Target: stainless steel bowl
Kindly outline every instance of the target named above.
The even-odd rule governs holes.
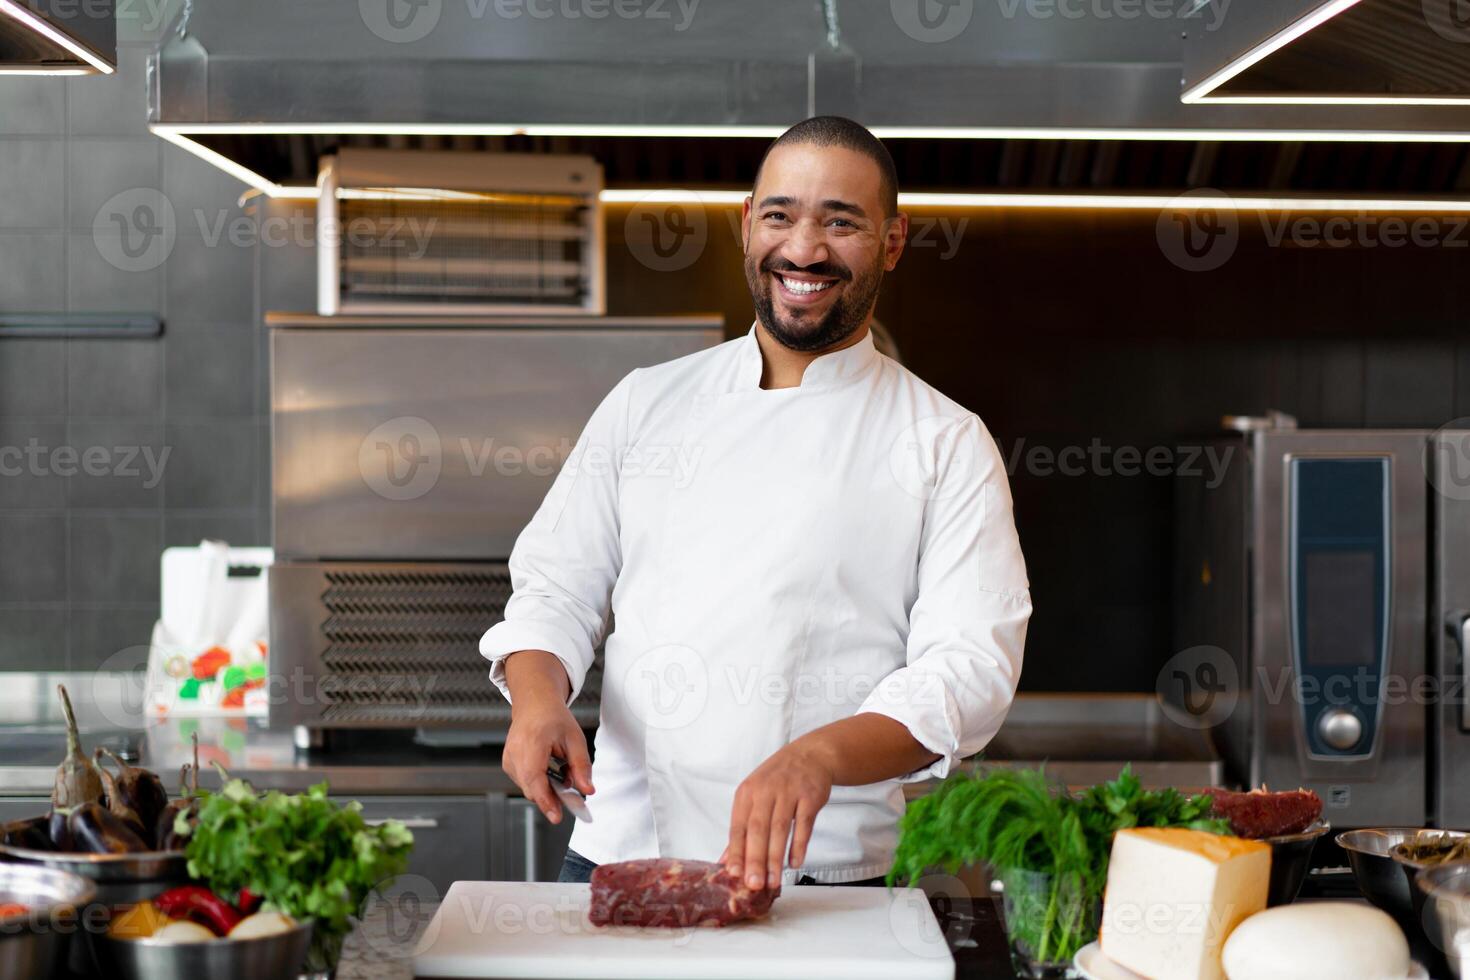
[[[0,920],[0,980],[13,980],[52,976],[62,961],[68,941],[79,928],[79,909],[91,902],[95,895],[96,885],[77,875],[53,869],[21,864],[0,864],[0,901],[25,904],[29,914]]]
[[[1426,935],[1437,948],[1444,949],[1443,944],[1438,934],[1439,924],[1432,913],[1426,914],[1426,893],[1417,887],[1417,880],[1424,871],[1446,862],[1428,862],[1412,859],[1402,852],[1407,841],[1393,847],[1389,853],[1391,858],[1400,869],[1411,897],[1412,915],[1422,926]],[[1457,840],[1466,836],[1467,832],[1448,830],[1430,830],[1425,833]]]
[[[0,845],[0,861],[25,863],[77,874],[96,883],[98,887],[97,901],[109,905],[130,904],[159,893],[174,885],[188,882],[187,859],[183,851],[157,851],[128,854],[92,854],[80,852],[52,852]]]
[[[1396,846],[1411,841],[1425,829],[1421,827],[1384,827],[1347,831],[1337,835],[1336,842],[1346,852],[1359,890],[1372,903],[1403,922],[1416,921],[1415,900],[1410,889],[1410,877],[1392,856],[1391,852]]]
[[[1441,864],[1424,869],[1415,880],[1416,890],[1423,894],[1436,922],[1440,947],[1456,980],[1470,980],[1470,933],[1470,862],[1461,861]]]
[[[308,953],[312,930],[311,922],[302,922],[288,932],[259,938],[235,940],[225,939],[193,943],[173,943],[150,939],[116,939],[102,933],[93,933],[93,949],[102,975],[123,980],[259,980],[263,978],[293,979],[300,974]]]
[[[1332,829],[1327,821],[1318,819],[1301,833],[1265,838],[1264,842],[1271,846],[1272,858],[1268,896],[1268,906],[1272,907],[1291,903],[1295,900],[1308,873],[1312,854],[1317,841]]]

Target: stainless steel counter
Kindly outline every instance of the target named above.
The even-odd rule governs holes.
[[[44,796],[50,793],[55,767],[65,753],[62,720],[55,684],[67,684],[88,749],[100,743],[130,756],[160,774],[171,791],[177,787],[180,767],[190,756],[190,733],[199,732],[205,786],[219,782],[209,763],[216,762],[262,789],[297,791],[326,779],[334,793],[363,796],[517,793],[500,768],[498,748],[447,748],[419,744],[410,730],[335,734],[327,750],[296,750],[287,731],[271,731],[261,720],[147,718],[139,675],[10,673],[0,683],[0,796]],[[1115,777],[1124,763],[1130,763],[1146,785],[1192,787],[1220,784],[1222,766],[1205,733],[1173,725],[1150,695],[1020,695],[999,735],[976,764],[1047,767],[1060,781],[1082,786]],[[933,783],[909,784],[909,796],[925,793]]]

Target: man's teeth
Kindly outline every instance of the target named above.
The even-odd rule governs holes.
[[[790,279],[780,275],[779,278],[785,288],[794,293],[807,294],[818,292],[826,289],[833,285],[834,281],[810,282]]]

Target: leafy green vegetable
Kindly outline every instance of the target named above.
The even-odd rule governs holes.
[[[313,947],[333,961],[363,899],[383,880],[404,871],[413,842],[412,833],[396,820],[370,827],[361,816],[361,805],[354,801],[340,806],[327,798],[327,783],[315,784],[304,793],[289,795],[276,791],[259,794],[244,780],[228,779],[218,793],[201,792],[197,826],[191,827],[182,814],[174,829],[187,836],[188,873],[227,899],[245,887],[276,909],[298,919],[314,919]],[[312,963],[323,968],[332,963]]]
[[[910,803],[900,823],[900,840],[887,883],[918,879],[928,868],[941,867],[952,874],[963,865],[986,861],[1006,879],[1011,870],[1049,875],[1049,894],[1008,897],[1008,903],[1025,912],[1007,917],[1010,932],[1038,961],[1068,961],[1080,947],[1096,937],[1094,907],[1103,895],[1112,839],[1117,830],[1132,827],[1184,827],[1221,834],[1229,833],[1228,821],[1212,817],[1209,796],[1187,796],[1173,789],[1147,790],[1127,766],[1116,779],[1074,794],[1048,777],[1043,769],[991,769],[951,775],[933,792]]]

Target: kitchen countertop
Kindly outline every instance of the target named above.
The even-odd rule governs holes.
[[[0,700],[0,796],[48,796],[64,749],[62,716],[54,688],[66,683],[88,749],[101,744],[158,773],[170,791],[177,790],[180,766],[191,758],[190,734],[199,733],[204,786],[218,785],[211,761],[259,787],[294,792],[326,779],[335,793],[360,796],[519,793],[501,769],[499,746],[450,747],[424,744],[411,729],[331,733],[326,748],[299,750],[287,730],[272,730],[262,718],[151,718],[143,709],[142,674],[6,673]],[[1131,762],[1145,785],[1191,787],[1222,784],[1222,767],[1205,734],[1171,724],[1151,695],[1019,695],[1002,729],[985,752],[987,765],[1046,766],[1052,775],[1074,786],[1115,777],[1124,762]],[[931,781],[905,784],[910,798],[933,788]]]

